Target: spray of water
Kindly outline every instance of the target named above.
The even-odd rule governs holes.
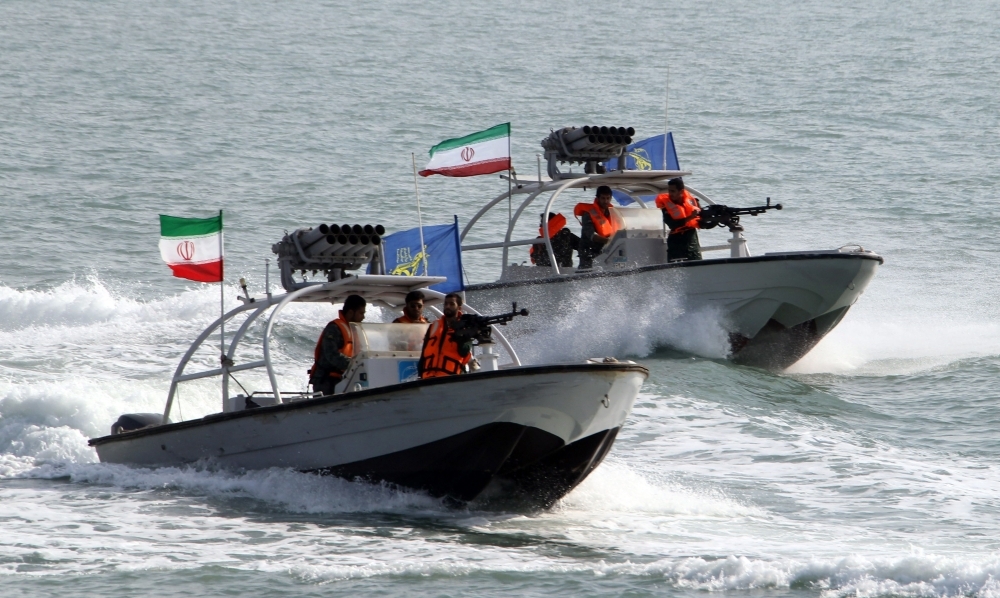
[[[587,286],[573,291],[573,301],[566,303],[550,321],[533,321],[534,331],[518,341],[518,349],[523,359],[530,363],[577,360],[602,356],[647,356],[658,347],[666,346],[709,358],[725,358],[729,349],[725,320],[720,311],[710,306],[689,304],[674,288],[654,288],[623,278],[606,280],[597,286]]]
[[[906,375],[926,370],[967,358],[1000,355],[1000,324],[978,321],[944,320],[932,314],[920,317],[909,314],[900,314],[891,319],[855,317],[851,314],[807,355],[787,371],[794,374],[831,373],[875,376]]]

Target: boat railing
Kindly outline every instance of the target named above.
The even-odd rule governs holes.
[[[168,423],[178,386],[182,382],[218,376],[222,378],[223,411],[229,396],[229,379],[232,373],[264,368],[271,388],[270,396],[278,398],[278,402],[286,402],[283,397],[302,394],[280,391],[272,359],[271,335],[279,315],[290,303],[298,301],[341,301],[349,294],[362,294],[371,303],[396,310],[405,303],[405,294],[418,288],[425,294],[428,307],[440,315],[441,311],[434,305],[443,302],[444,294],[425,287],[445,281],[442,277],[409,277],[386,275],[353,275],[338,281],[314,284],[282,295],[262,297],[247,301],[216,319],[197,337],[182,357],[172,377],[162,421]],[[195,353],[223,324],[245,312],[250,312],[232,337],[222,356],[220,367],[197,372],[184,373]],[[262,340],[263,359],[235,364],[236,351],[252,324],[271,310]],[[511,365],[520,366],[521,362],[509,342],[494,325],[494,337],[504,348],[511,359]],[[480,313],[467,304],[463,309],[471,313]]]
[[[511,189],[499,195],[482,207],[469,221],[462,230],[460,238],[463,242],[481,218],[505,200],[516,195],[527,195],[510,218],[502,241],[462,244],[462,251],[474,251],[492,249],[502,249],[501,280],[509,276],[510,260],[509,248],[544,244],[551,266],[547,267],[555,276],[565,276],[575,273],[573,269],[562,269],[558,264],[547,229],[543,228],[542,237],[523,239],[513,239],[515,226],[524,212],[542,194],[551,193],[542,212],[542,222],[546,222],[556,201],[564,191],[580,188],[592,188],[602,185],[608,185],[613,189],[627,194],[636,201],[641,209],[659,209],[644,202],[642,196],[654,195],[666,192],[666,184],[670,179],[692,174],[686,171],[614,171],[610,173],[579,176],[554,180],[539,177],[537,181],[521,180],[511,177]],[[701,247],[702,252],[729,251],[731,257],[749,257],[750,253],[741,230],[734,230],[728,243]],[[715,203],[709,196],[687,185],[686,190],[709,206]]]

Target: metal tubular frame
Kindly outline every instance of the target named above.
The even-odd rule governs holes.
[[[278,314],[290,303],[305,296],[330,291],[349,279],[343,279],[332,283],[311,285],[280,296],[263,298],[237,307],[214,321],[198,336],[180,360],[172,379],[163,415],[162,424],[168,422],[177,388],[180,382],[215,376],[223,376],[224,385],[230,373],[265,367],[272,392],[280,403],[281,398],[273,365],[271,360],[270,339]],[[228,366],[224,364],[220,368],[187,374],[183,373],[194,354],[224,321],[228,321],[241,313],[253,310],[231,339],[226,355],[227,359],[231,364],[237,349],[253,322],[272,308],[262,342],[263,359],[239,365]],[[495,337],[509,354],[513,366],[522,365],[513,347],[496,326],[493,326]],[[443,300],[445,294],[428,288],[420,289],[431,298]],[[395,309],[399,307],[377,297],[371,303]],[[479,314],[477,310],[468,305],[463,308],[472,313]],[[428,306],[440,316],[441,312],[434,306]]]
[[[621,176],[621,170],[610,173],[527,183],[518,183],[516,187],[499,195],[484,206],[470,219],[460,234],[460,240],[464,240],[475,225],[485,214],[505,199],[516,194],[529,194],[511,218],[503,241],[462,246],[463,251],[499,248],[503,249],[501,272],[501,278],[507,273],[510,247],[539,244],[539,238],[516,240],[511,240],[514,228],[523,212],[540,194],[552,191],[553,195],[548,200],[542,217],[544,223],[548,219],[553,202],[565,189],[582,186],[596,186],[608,182],[604,179],[614,179]],[[663,189],[647,181],[637,179],[635,180],[616,181],[610,186],[626,193],[644,209],[657,209],[647,204],[640,198],[640,193],[647,191],[651,194],[661,193]],[[556,275],[567,275],[571,273],[562,273],[556,260],[547,228],[543,227],[542,234],[553,270]],[[686,187],[692,194],[710,204],[715,203],[702,193],[690,187]],[[663,178],[689,175],[684,171],[656,171],[663,172]]]
[[[507,266],[507,262],[509,254],[508,250],[510,246],[513,229],[525,208],[533,202],[542,191],[531,193],[519,207],[512,217],[507,230],[504,240],[501,276],[506,273]],[[558,267],[554,260],[554,252],[551,244],[551,240],[548,236],[547,229],[543,226],[546,247],[552,264],[555,267],[558,274]]]
[[[236,346],[252,321],[276,302],[273,298],[267,298],[260,302],[248,303],[234,309],[217,319],[199,335],[182,358],[175,371],[168,394],[167,402],[164,410],[163,423],[167,423],[178,383],[184,381],[224,374],[228,375],[228,372],[250,369],[249,365],[229,367],[223,366],[218,369],[184,375],[183,371],[195,352],[210,335],[220,326],[223,321],[228,321],[240,313],[254,309],[258,310],[241,327],[231,342],[227,356],[230,360],[234,354]]]

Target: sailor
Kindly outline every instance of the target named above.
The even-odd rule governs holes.
[[[668,183],[668,193],[658,195],[655,201],[657,206],[662,210],[664,221],[670,230],[667,240],[668,261],[681,260],[698,260],[702,259],[697,231],[699,226],[699,219],[700,207],[697,200],[691,193],[687,191],[681,178],[673,178]]]
[[[459,343],[454,339],[453,330],[461,315],[462,297],[456,293],[450,293],[445,296],[443,307],[443,316],[430,325],[425,336],[421,356],[418,366],[420,378],[427,378],[454,375],[463,373],[467,364],[472,360],[472,338]]]
[[[425,299],[424,293],[418,290],[408,292],[405,298],[405,306],[403,310],[403,315],[393,320],[393,323],[403,323],[407,324],[422,323],[427,323],[428,321],[423,315],[423,310]]]
[[[366,302],[364,298],[358,295],[350,295],[344,301],[343,308],[339,313],[338,318],[328,323],[319,337],[314,352],[315,360],[310,372],[310,381],[314,390],[324,396],[334,394],[336,384],[340,382],[354,354],[354,343],[350,324],[363,322],[365,316]]]
[[[607,186],[601,186],[597,188],[594,202],[589,204],[585,203],[577,204],[574,209],[574,213],[581,221],[582,227],[580,244],[579,242],[580,269],[587,269],[593,267],[593,257],[599,255],[609,240],[618,230],[617,220],[611,215],[612,190]]]
[[[563,214],[549,213],[548,224],[548,233],[557,262],[561,268],[573,268],[573,251],[579,247],[580,238],[566,227],[567,220]],[[551,266],[548,251],[544,243],[531,245],[530,253],[531,263],[540,266]],[[544,238],[545,230],[539,227],[539,238]]]

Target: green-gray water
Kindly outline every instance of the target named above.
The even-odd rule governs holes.
[[[1000,322],[996,210],[1000,157],[1000,3],[984,0],[953,4],[899,2],[559,3],[55,2],[4,1],[0,6],[0,595],[127,595],[693,595],[709,591],[758,596],[1000,596],[1000,390]],[[534,174],[538,142],[554,127],[595,123],[634,126],[642,137],[662,133],[668,71],[670,126],[691,185],[728,204],[755,205],[769,195],[787,208],[746,222],[753,252],[862,245],[885,256],[887,263],[838,329],[792,370],[781,375],[728,364],[710,329],[677,329],[669,322],[640,331],[611,304],[593,321],[562,334],[575,346],[530,348],[554,360],[594,343],[646,363],[652,374],[608,461],[549,513],[507,513],[450,508],[425,496],[284,471],[237,473],[194,468],[150,471],[100,465],[85,439],[104,434],[120,412],[159,411],[177,358],[218,309],[218,289],[173,279],[159,259],[157,213],[196,217],[225,209],[228,273],[262,290],[264,260],[284,230],[320,222],[383,222],[393,231],[415,225],[410,152],[422,163],[431,144],[510,120],[514,165],[523,176]],[[437,177],[420,181],[426,222],[465,221],[506,186],[493,176],[458,181]],[[278,339],[288,384],[295,386],[329,306],[298,309]],[[183,390],[180,407],[187,419],[217,410],[217,390],[208,383]],[[469,255],[465,264],[474,282],[496,277],[497,262]]]

